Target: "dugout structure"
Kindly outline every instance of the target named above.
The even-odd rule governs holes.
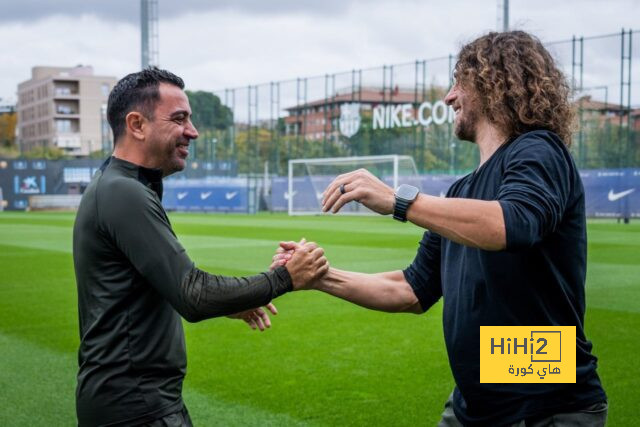
[[[288,204],[288,215],[317,215],[322,214],[322,203],[323,193],[327,186],[338,176],[362,168],[366,169],[388,185],[395,189],[402,184],[409,184],[421,188],[420,180],[414,160],[411,156],[401,155],[382,155],[378,156],[366,156],[306,159],[293,159],[288,162],[288,175],[287,190],[285,194]],[[339,213],[350,215],[369,215],[374,213],[356,201],[348,202]]]

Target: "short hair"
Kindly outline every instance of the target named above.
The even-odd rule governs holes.
[[[152,120],[155,108],[160,98],[159,89],[160,83],[169,83],[184,90],[184,83],[182,79],[169,71],[152,66],[135,73],[131,73],[119,80],[112,90],[108,99],[107,118],[112,130],[115,144],[125,133],[125,119],[128,113],[135,110],[140,111],[147,119]]]
[[[554,59],[537,38],[523,31],[511,31],[507,32],[491,32],[462,47],[455,67],[456,77],[462,86],[472,88],[478,97],[484,116],[508,136],[513,137],[535,129],[547,129],[559,135],[566,145],[570,145],[574,110],[569,100],[570,88],[564,75],[556,65]]]

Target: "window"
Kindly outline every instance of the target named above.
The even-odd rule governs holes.
[[[72,132],[71,125],[71,120],[56,120],[56,129],[58,133],[68,133]]]
[[[61,96],[71,95],[71,89],[68,87],[57,87],[55,90],[55,94]]]
[[[110,91],[109,84],[105,83],[102,83],[101,88],[102,95],[105,97],[108,97]]]
[[[73,114],[75,113],[71,107],[72,106],[66,105],[57,105],[57,107],[56,109],[58,114]]]

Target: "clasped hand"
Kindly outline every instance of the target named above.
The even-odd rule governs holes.
[[[281,242],[276,254],[270,267],[271,270],[286,264],[286,267],[292,280],[293,290],[312,289],[315,282],[325,274],[329,268],[329,264],[324,255],[324,250],[318,246],[313,242],[306,243],[304,238],[298,243],[292,241],[286,242]],[[255,308],[227,316],[230,318],[244,320],[253,330],[258,329],[262,331],[271,326],[269,315],[263,308]],[[265,306],[273,315],[277,315],[277,309],[271,302]]]
[[[324,254],[324,250],[313,242],[306,243],[304,238],[298,243],[291,241],[281,242],[274,255],[270,267],[271,270],[285,265],[291,277],[294,290],[300,290],[313,289],[316,282],[326,274],[329,268],[329,264]]]

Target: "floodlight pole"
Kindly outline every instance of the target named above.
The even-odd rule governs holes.
[[[505,32],[509,30],[509,0],[497,0],[497,7],[496,26],[496,30]]]
[[[503,0],[503,31],[506,31],[505,32],[509,30],[509,0]]]
[[[292,159],[289,159],[288,162],[288,209],[289,215],[292,211],[293,205],[293,197],[292,193],[293,187],[293,164]]]
[[[394,155],[393,160],[393,186],[394,190],[396,190],[398,186],[398,155]]]
[[[141,48],[141,67],[144,69],[150,66],[158,66],[158,0],[140,0]]]

